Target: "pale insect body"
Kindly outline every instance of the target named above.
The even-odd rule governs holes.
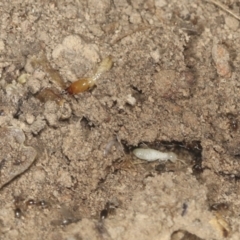
[[[176,154],[172,152],[162,152],[154,149],[146,148],[137,148],[133,150],[133,154],[138,158],[142,160],[150,161],[154,161],[158,160],[161,161],[165,161],[169,160],[173,162],[175,162],[178,158]]]
[[[98,67],[95,72],[94,77],[93,75],[92,79],[94,82],[99,79],[101,75],[111,69],[111,68],[113,64],[111,56],[109,56],[104,59],[103,60]]]
[[[69,94],[78,94],[78,93],[86,91],[93,87],[96,83],[96,82],[100,77],[101,75],[111,69],[111,68],[113,64],[111,56],[109,56],[104,59],[103,60],[98,67],[92,77],[85,77],[78,80],[72,83],[66,90]]]

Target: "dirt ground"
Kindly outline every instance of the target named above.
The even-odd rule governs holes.
[[[0,239],[39,239],[59,240],[130,239],[191,240],[240,239],[240,198],[240,142],[239,115],[240,42],[239,21],[211,1],[197,0],[54,0],[0,1],[0,183]],[[71,83],[83,77],[91,77],[100,62],[108,56],[112,56],[113,68],[98,78],[94,89],[71,96],[65,90]],[[166,152],[173,151],[179,157],[176,162],[148,162],[137,159],[132,152],[137,147],[152,148]],[[238,0],[218,0],[235,14],[240,15],[240,5]]]

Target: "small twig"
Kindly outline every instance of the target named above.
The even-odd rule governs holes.
[[[140,32],[150,29],[158,28],[155,26],[142,26],[140,27],[136,28],[138,29],[130,30],[129,32],[125,33],[118,37],[114,40],[112,41],[111,45],[115,45],[118,42],[125,38],[138,32]]]
[[[18,62],[20,60],[18,59],[0,59],[0,62]]]
[[[240,21],[240,16],[239,16],[233,12],[229,9],[223,4],[215,0],[204,0],[206,1],[214,4],[231,15],[232,16]]]

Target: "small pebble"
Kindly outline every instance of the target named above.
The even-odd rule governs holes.
[[[127,98],[126,101],[129,105],[134,106],[136,104],[136,100],[130,93],[128,96],[127,94]]]
[[[215,63],[218,75],[222,76],[220,77],[225,77],[230,78],[232,73],[230,64],[229,63],[230,59],[230,55],[226,47],[221,44],[214,42],[213,44],[212,53],[212,57]]]
[[[29,91],[33,94],[36,94],[38,91],[39,93],[39,91],[41,87],[40,81],[36,79],[32,78],[30,79],[29,79],[28,83],[28,87]]]
[[[19,80],[17,81],[21,84],[25,84],[27,81],[29,76],[30,75],[25,73],[21,75],[20,75],[17,80]]]
[[[28,113],[27,112],[25,119],[26,117],[26,121],[30,126],[35,120],[35,118],[32,114]]]
[[[228,16],[225,18],[225,22],[228,27],[234,31],[237,31],[239,27],[239,20],[236,19],[230,16]]]

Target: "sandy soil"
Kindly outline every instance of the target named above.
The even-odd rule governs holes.
[[[240,36],[238,20],[209,1],[199,0],[100,0],[50,0],[0,1],[0,188],[0,239],[50,239],[54,240],[107,239],[139,239],[182,240],[240,239],[239,204],[240,155],[239,116]],[[101,76],[92,90],[70,96],[64,89],[79,78],[92,76],[102,59],[110,55],[114,64],[112,69]],[[178,155],[177,162],[142,162],[132,154],[133,149],[140,146],[165,151],[172,151]],[[236,14],[240,14],[240,3],[236,0],[221,0],[226,7]]]

